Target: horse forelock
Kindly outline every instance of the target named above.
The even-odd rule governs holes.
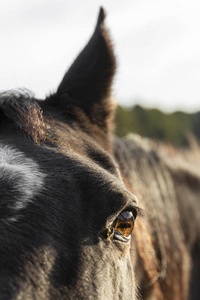
[[[30,91],[26,89],[19,89],[15,90],[10,90],[0,93],[0,108],[6,116],[9,119],[15,123],[17,127],[23,130],[38,144],[45,141],[49,136],[47,126],[44,121],[43,117],[43,113],[39,105],[35,99],[34,101],[34,94]]]

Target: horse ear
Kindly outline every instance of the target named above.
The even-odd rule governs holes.
[[[113,77],[115,72],[116,64],[112,46],[107,29],[104,22],[105,18],[105,13],[102,7],[100,10],[96,27],[92,36],[88,43],[79,55],[66,73],[57,90],[56,94],[46,99],[48,103],[64,111],[78,108],[82,110],[86,116],[88,116],[91,122],[97,125],[103,129],[108,130],[108,120],[112,114],[113,108],[112,102],[110,99],[111,88]]]

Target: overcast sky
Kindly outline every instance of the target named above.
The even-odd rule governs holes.
[[[200,0],[170,0],[166,1],[158,0],[111,0],[107,1],[87,0],[82,1],[69,0],[0,0],[0,86],[1,90],[19,87],[26,87],[34,91],[36,97],[43,98],[50,92],[55,91],[65,71],[86,43],[93,32],[100,5],[104,7],[107,12],[107,23],[113,40],[118,61],[118,69],[114,87],[114,94],[118,103],[125,105],[132,105],[136,103],[150,107],[154,106],[169,111],[177,109],[188,111],[200,110]]]

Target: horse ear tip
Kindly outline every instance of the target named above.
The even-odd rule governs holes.
[[[97,25],[99,25],[100,26],[104,21],[106,17],[106,13],[104,8],[101,6],[100,5],[100,9],[98,19]]]

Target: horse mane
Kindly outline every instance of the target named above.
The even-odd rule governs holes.
[[[184,299],[188,293],[188,286],[191,264],[191,259],[190,254],[195,247],[195,241],[200,239],[200,226],[197,228],[196,224],[199,224],[200,213],[199,206],[197,201],[200,188],[200,173],[188,167],[189,164],[181,158],[181,154],[179,153],[180,162],[178,164],[176,157],[167,159],[166,152],[154,142],[135,135],[131,135],[124,140],[115,139],[115,156],[123,175],[135,192],[140,201],[140,205],[144,212],[144,217],[137,220],[132,241],[134,250],[133,257],[134,262],[136,253],[138,257],[135,263],[136,274],[139,274],[138,282],[143,292],[144,300],[151,294],[153,299]]]

